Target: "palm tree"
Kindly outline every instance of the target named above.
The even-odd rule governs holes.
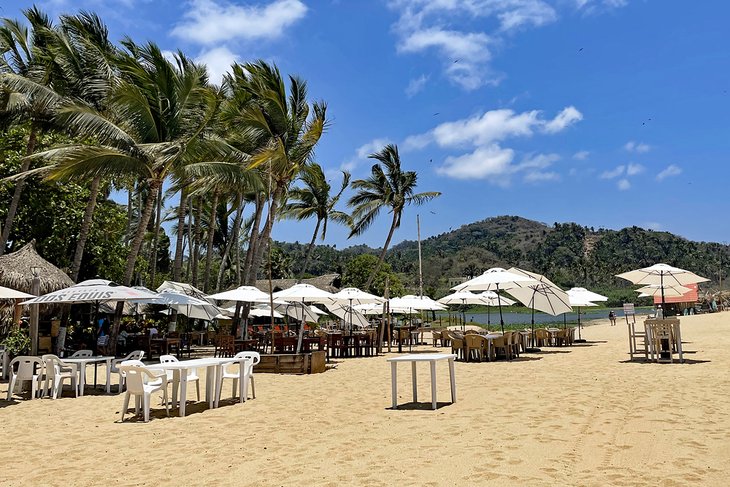
[[[308,103],[306,82],[295,76],[289,76],[289,93],[277,67],[260,60],[254,63],[233,66],[231,74],[226,77],[225,84],[229,92],[240,101],[224,115],[227,124],[244,128],[250,135],[251,140],[261,141],[251,153],[248,167],[266,169],[269,185],[269,197],[268,214],[262,231],[252,230],[249,240],[249,248],[252,252],[246,283],[253,284],[265,250],[268,246],[274,222],[278,215],[279,208],[291,183],[313,156],[315,147],[327,125],[325,102]],[[252,236],[259,234],[255,242]]]
[[[436,197],[440,196],[441,192],[427,192],[414,194],[417,182],[417,173],[413,171],[402,171],[397,145],[388,144],[379,152],[370,155],[369,158],[375,159],[379,162],[372,166],[370,178],[355,180],[352,184],[353,189],[357,190],[356,194],[349,200],[348,205],[353,208],[352,218],[353,222],[350,237],[360,235],[370,227],[382,209],[389,208],[393,215],[389,232],[375,268],[370,275],[365,287],[369,288],[381,267],[395,230],[400,226],[402,214],[406,206],[412,204],[420,205]]]
[[[343,178],[340,189],[336,195],[330,196],[331,187],[327,180],[322,167],[316,163],[312,163],[304,168],[300,179],[305,187],[290,190],[288,196],[288,202],[282,209],[282,216],[302,221],[313,217],[317,218],[314,231],[306,252],[305,259],[300,275],[300,280],[304,277],[317,236],[321,227],[321,241],[325,240],[328,222],[330,219],[338,223],[350,224],[350,217],[345,213],[334,209],[339,201],[342,194],[349,185],[351,177],[350,173],[342,170]]]
[[[141,210],[141,215],[129,252],[123,281],[126,286],[131,284],[136,261],[152,214],[159,190],[170,175],[200,176],[221,170],[230,170],[242,162],[224,162],[236,157],[235,151],[222,141],[207,132],[218,106],[216,94],[207,86],[207,75],[204,67],[194,63],[181,53],[175,54],[175,64],[166,59],[159,48],[151,43],[140,46],[127,39],[122,43],[128,51],[117,60],[122,78],[112,92],[107,112],[100,112],[87,104],[71,103],[59,109],[57,118],[80,136],[96,139],[97,145],[73,145],[49,150],[36,156],[53,164],[48,179],[110,177],[137,175],[143,178],[147,196]],[[225,161],[208,163],[203,161]]]

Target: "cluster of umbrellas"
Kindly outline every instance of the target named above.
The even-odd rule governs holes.
[[[643,286],[636,290],[640,297],[651,296],[661,296],[662,304],[662,312],[665,312],[666,302],[666,297],[675,297],[682,296],[691,290],[686,285],[709,281],[709,279],[699,276],[689,271],[668,265],[663,263],[659,263],[648,267],[619,274],[615,276]]]

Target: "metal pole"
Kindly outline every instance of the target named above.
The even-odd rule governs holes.
[[[420,215],[417,214],[417,226],[418,248],[419,270],[419,296],[423,296],[423,288],[422,267],[422,257],[421,248],[420,225]]]
[[[666,317],[665,300],[665,296],[663,284],[663,271],[660,271],[660,284],[662,296],[662,319],[665,319]]]
[[[503,334],[504,332],[504,325],[502,312],[501,299],[499,299],[499,288],[497,283],[496,286],[496,291],[498,302],[499,312],[500,316],[500,320],[501,330]]]
[[[33,304],[30,309],[30,327],[31,349],[31,355],[38,355],[39,324],[39,304]],[[31,294],[36,296],[40,295],[40,286],[39,269],[34,267],[31,270],[33,275],[31,287]]]

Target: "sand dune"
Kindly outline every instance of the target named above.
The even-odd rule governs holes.
[[[340,361],[333,370],[314,376],[257,375],[257,399],[242,405],[229,402],[212,411],[191,403],[187,418],[166,417],[162,407],[156,405],[150,423],[120,422],[121,395],[90,394],[82,398],[65,397],[59,400],[0,402],[0,421],[6,460],[0,472],[0,485],[306,485],[584,485],[727,485],[730,468],[730,349],[729,313],[681,318],[688,364],[628,364],[626,326],[601,324],[583,330],[589,344],[565,348],[545,348],[541,354],[527,354],[512,363],[456,363],[458,401],[434,411],[418,408],[390,410],[390,371],[384,357]],[[438,400],[449,400],[446,364],[438,364]],[[410,401],[410,378],[405,367],[399,377],[400,404]],[[430,401],[427,366],[419,367],[420,400]],[[2,383],[0,393],[4,397],[8,384]],[[194,387],[187,398],[194,399]]]

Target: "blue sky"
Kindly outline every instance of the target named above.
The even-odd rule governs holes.
[[[171,52],[178,48],[208,65],[215,80],[232,62],[262,58],[277,63],[284,73],[296,73],[308,81],[312,98],[327,100],[332,124],[318,148],[317,159],[337,183],[339,169],[349,169],[355,178],[367,177],[371,163],[366,156],[389,142],[398,143],[404,168],[419,171],[419,190],[444,192],[441,197],[423,207],[408,209],[394,241],[416,238],[416,213],[420,213],[424,238],[494,215],[513,214],[549,223],[571,221],[594,227],[619,228],[631,225],[671,231],[695,240],[728,241],[727,157],[730,152],[730,36],[726,27],[730,4],[722,1],[685,2],[676,0],[191,0],[55,0],[37,3],[52,14],[83,9],[96,11],[106,20],[115,40],[126,34],[138,41],[152,40]],[[342,247],[354,244],[382,245],[390,220],[385,213],[363,237],[347,240],[347,229],[331,226],[327,242]],[[273,233],[276,239],[308,241],[315,222],[280,222]],[[11,1],[3,5],[0,15],[15,17],[34,2]]]

